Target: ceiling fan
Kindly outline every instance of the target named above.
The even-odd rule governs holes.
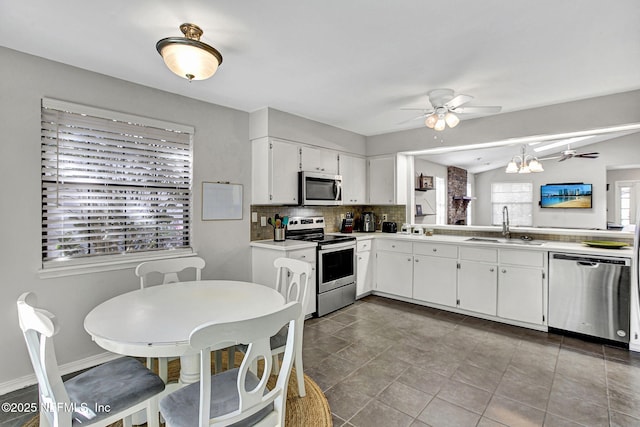
[[[561,162],[573,158],[581,158],[594,159],[599,157],[599,152],[589,152],[581,153],[574,150],[570,148],[570,145],[567,145],[567,149],[562,151],[560,156],[555,156],[537,159],[541,161],[546,160],[560,159],[557,161]]]
[[[462,106],[472,100],[473,96],[461,94],[456,95],[452,89],[435,89],[428,93],[431,108],[405,108],[402,110],[421,110],[423,113],[402,123],[424,118],[426,126],[435,130],[440,131],[444,130],[446,126],[454,127],[458,124],[460,120],[456,115],[463,114],[486,114],[497,113],[501,111],[501,106]]]

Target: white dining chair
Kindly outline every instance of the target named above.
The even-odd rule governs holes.
[[[277,311],[260,317],[225,323],[208,323],[195,328],[190,335],[190,346],[200,351],[201,364],[200,369],[200,381],[177,390],[161,399],[159,406],[167,427],[219,426],[238,425],[275,426],[284,427],[288,384],[293,362],[296,336],[295,332],[301,325],[298,320],[302,311],[300,303],[290,302]],[[211,349],[224,345],[243,342],[249,345],[240,366],[211,376]],[[293,333],[288,335],[282,365],[275,383],[271,389],[267,388],[267,382],[272,372],[273,362],[271,355],[270,338],[286,324]],[[257,358],[264,360],[264,368],[259,376],[250,370],[251,362]]]
[[[162,279],[161,284],[166,284],[175,283],[181,281],[177,274],[189,269],[195,269],[195,281],[201,280],[201,273],[205,266],[205,260],[199,257],[187,257],[185,258],[178,258],[158,260],[144,262],[138,265],[135,270],[135,274],[140,280],[140,285],[141,289],[150,286],[149,276],[156,274],[162,274]],[[166,382],[168,379],[168,362],[177,358],[158,358],[158,371],[161,378]],[[222,355],[220,351],[215,352],[216,368],[218,372],[222,363]],[[152,358],[147,358],[147,366],[152,369]],[[229,350],[230,359],[233,351]]]
[[[67,427],[78,425],[107,426],[123,418],[124,426],[131,426],[131,415],[146,409],[148,427],[159,427],[158,394],[164,390],[165,385],[161,378],[146,368],[138,360],[128,357],[123,357],[90,369],[64,382],[59,373],[53,342],[53,338],[59,331],[58,319],[51,313],[35,306],[35,294],[28,292],[21,295],[17,301],[19,324],[23,334],[39,386],[40,426]]]
[[[306,307],[309,296],[309,279],[312,269],[311,264],[304,261],[287,258],[279,258],[274,261],[274,266],[276,269],[276,276],[275,289],[285,297],[286,302],[298,301],[303,308],[298,320],[301,326],[304,322],[304,307]],[[303,341],[303,325],[296,330],[297,335],[294,362],[295,365],[299,396],[303,398],[306,394],[304,382],[303,361],[302,353]],[[288,329],[286,324],[278,333],[271,337],[272,356],[275,370],[277,372],[279,365],[279,355],[284,352],[284,345],[287,339]],[[240,345],[235,347],[241,351],[246,351],[246,345]]]
[[[155,272],[163,275],[161,284],[175,283],[180,281],[178,273],[191,268],[195,269],[195,280],[201,280],[201,272],[205,265],[205,261],[199,257],[187,257],[185,258],[178,258],[158,260],[144,262],[138,265],[135,270],[135,274],[140,280],[140,288],[142,289],[150,285],[148,276]]]

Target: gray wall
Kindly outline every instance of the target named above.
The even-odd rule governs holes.
[[[132,269],[41,280],[37,274],[41,266],[40,169],[40,101],[42,96],[194,126],[194,202],[193,247],[208,262],[202,278],[223,278],[246,280],[251,279],[249,214],[251,171],[249,136],[249,114],[179,96],[20,53],[0,47],[0,113],[2,117],[2,140],[0,144],[0,193],[3,207],[0,211],[3,242],[0,251],[0,269],[2,276],[0,290],[0,313],[3,327],[0,331],[0,384],[34,373],[18,326],[15,301],[22,292],[33,291],[38,295],[41,305],[58,315],[62,330],[56,338],[58,362],[64,364],[104,352],[90,340],[83,328],[83,318],[94,306],[111,297],[136,288],[138,284]],[[220,180],[244,184],[243,220],[201,222],[201,182]],[[206,81],[191,83],[196,86],[210,84]]]
[[[356,133],[334,127],[323,123],[298,116],[271,108],[265,108],[250,114],[250,140],[269,136],[331,149],[362,155],[366,155],[366,137]]]
[[[472,120],[464,120],[455,128],[436,133],[434,138],[434,131],[425,127],[416,129],[367,137],[367,155],[371,156],[405,151],[418,150],[444,146],[453,146],[495,141],[518,137],[579,131],[623,124],[640,122],[640,90],[600,97],[509,113],[500,114]]]

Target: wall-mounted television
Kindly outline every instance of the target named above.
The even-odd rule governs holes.
[[[560,183],[556,184],[546,184],[541,186],[540,195],[540,207],[545,208],[587,209],[592,207],[592,184],[576,183]]]

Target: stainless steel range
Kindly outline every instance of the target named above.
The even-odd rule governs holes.
[[[352,236],[336,235],[326,235],[324,217],[290,217],[286,233],[286,239],[298,239],[317,243],[317,312],[317,316],[322,316],[353,303],[356,295],[356,238]]]

